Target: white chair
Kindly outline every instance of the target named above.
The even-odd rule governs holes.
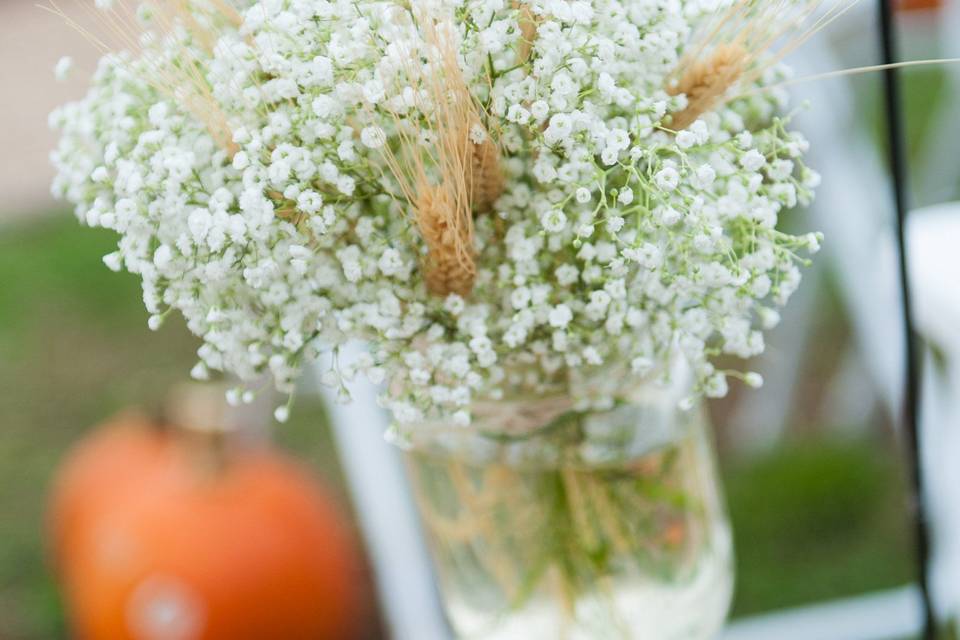
[[[960,202],[919,209],[912,213],[908,230],[908,253],[917,328],[926,344],[922,390],[922,454],[926,483],[926,500],[931,517],[934,540],[931,573],[934,598],[941,616],[945,619],[960,620]]]
[[[387,415],[376,403],[378,388],[365,381],[358,380],[350,386],[353,402],[341,405],[328,389],[323,389],[333,433],[374,574],[379,599],[389,635],[395,640],[447,640],[451,635],[441,608],[430,561],[399,450],[383,438],[389,423]],[[315,369],[320,372],[329,368],[320,362]]]

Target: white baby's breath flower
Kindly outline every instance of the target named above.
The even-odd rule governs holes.
[[[728,391],[728,386],[725,375],[721,373],[715,373],[706,380],[704,384],[704,391],[707,396],[713,398],[721,398],[727,395]]]
[[[73,59],[69,56],[64,56],[59,58],[54,68],[54,73],[57,80],[62,81],[67,78],[73,67]]]
[[[562,211],[558,209],[552,209],[542,215],[541,220],[541,224],[547,233],[558,233],[564,230],[567,222],[566,217]]]
[[[469,136],[472,143],[476,145],[479,145],[485,142],[488,138],[486,130],[480,124],[474,124],[470,129]]]
[[[463,298],[456,294],[449,294],[444,303],[444,307],[446,311],[455,316],[460,315],[465,308],[465,304]]]
[[[367,148],[376,149],[382,147],[386,140],[384,132],[380,127],[366,127],[361,132],[361,141]]]
[[[697,137],[691,130],[683,130],[678,133],[676,137],[676,144],[682,149],[687,149],[697,144]]]
[[[749,171],[756,171],[763,167],[766,162],[766,160],[762,154],[756,149],[751,149],[741,157],[740,164]]]
[[[654,177],[657,187],[665,191],[673,191],[679,184],[680,177],[677,171],[672,167],[665,167],[657,173]]]
[[[105,255],[102,259],[105,265],[112,271],[117,272],[122,268],[122,258],[120,252],[112,252],[112,253]]]
[[[758,373],[754,372],[747,372],[744,377],[744,382],[749,386],[753,388],[760,388],[763,384],[763,380],[762,376]]]
[[[704,164],[697,168],[695,175],[698,188],[707,189],[713,184],[716,177],[716,172],[713,167],[708,164]]]
[[[549,314],[549,322],[551,326],[558,328],[563,328],[567,326],[572,318],[572,313],[569,307],[563,304],[561,304],[554,307]]]
[[[199,361],[190,371],[190,375],[193,379],[203,381],[208,380],[210,376],[209,371],[205,364]]]
[[[240,389],[234,388],[230,388],[225,393],[225,397],[226,401],[229,406],[239,406],[243,400],[241,398],[242,392]]]

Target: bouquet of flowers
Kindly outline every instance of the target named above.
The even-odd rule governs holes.
[[[820,246],[820,234],[791,235],[777,228],[780,212],[809,201],[820,177],[802,162],[808,142],[790,127],[781,58],[845,9],[843,1],[818,14],[819,0],[245,0],[149,0],[133,8],[118,0],[99,0],[101,21],[122,50],[88,34],[105,52],[87,97],[56,110],[51,123],[62,131],[53,192],[73,203],[80,221],[119,232],[118,249],[103,258],[108,267],[140,274],[151,329],[176,309],[202,341],[195,378],[226,370],[253,385],[267,373],[291,400],[299,371],[326,352],[322,381],[348,400],[348,381],[360,374],[383,386],[382,403],[393,412],[393,437],[411,446],[441,424],[449,453],[453,434],[468,434],[465,458],[424,457],[411,466],[455,625],[463,634],[502,629],[498,637],[557,638],[574,628],[594,637],[630,637],[631,629],[646,629],[644,638],[712,637],[730,595],[730,542],[710,455],[693,408],[699,396],[723,397],[731,377],[759,387],[761,377],[719,364],[757,355],[800,279],[800,268]],[[637,391],[652,381],[666,383],[669,409]],[[251,401],[255,390],[237,387],[230,400]],[[679,381],[677,362],[692,375]],[[290,400],[274,413],[285,420]]]
[[[251,382],[269,372],[282,392],[292,395],[300,368],[326,350],[334,353],[323,381],[348,398],[346,382],[357,374],[385,384],[383,400],[401,433],[429,420],[469,426],[476,401],[563,394],[577,407],[607,407],[623,388],[651,376],[665,376],[677,354],[690,364],[696,381],[682,403],[726,394],[730,377],[759,387],[760,375],[718,368],[718,357],[752,357],[764,351],[764,335],[800,281],[799,264],[820,245],[819,234],[791,235],[776,228],[780,211],[809,200],[819,177],[802,162],[807,142],[790,128],[779,58],[806,35],[796,26],[817,7],[811,0],[424,0],[260,0],[235,7],[226,0],[182,0],[128,7],[119,0],[104,0],[98,15],[123,50],[88,37],[106,50],[86,98],[57,109],[50,120],[63,133],[53,159],[58,171],[52,191],[73,203],[80,221],[119,232],[118,250],[104,257],[106,266],[139,274],[151,329],[176,309],[202,341],[194,377],[225,370]],[[349,361],[338,354],[350,340],[369,345],[364,355]],[[237,389],[233,401],[250,400],[253,391]]]

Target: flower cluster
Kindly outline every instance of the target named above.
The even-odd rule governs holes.
[[[119,232],[118,250],[103,258],[108,267],[140,274],[151,328],[177,309],[202,341],[195,377],[223,369],[251,381],[269,371],[282,392],[291,393],[300,368],[324,351],[335,352],[323,381],[347,393],[346,382],[359,372],[385,384],[384,400],[400,426],[437,418],[468,425],[474,400],[566,392],[581,401],[607,402],[617,389],[589,383],[599,379],[621,386],[668,370],[667,363],[681,353],[696,374],[693,394],[724,395],[730,375],[759,386],[759,375],[716,369],[715,360],[726,353],[748,359],[764,350],[763,335],[800,281],[801,253],[818,249],[819,235],[792,236],[777,229],[778,213],[810,198],[818,176],[801,162],[807,143],[781,115],[785,97],[776,88],[718,102],[681,130],[671,127],[672,115],[688,107],[688,96],[669,87],[695,36],[693,27],[719,10],[717,0],[437,0],[415,4],[348,0],[258,0],[229,20],[210,11],[165,32],[145,9],[138,18],[152,31],[142,52],[105,55],[87,96],[51,115],[63,135],[53,158],[59,172],[52,190],[75,204],[80,220]],[[423,275],[433,249],[395,167],[423,151],[422,174],[440,184],[445,179],[432,151],[443,144],[436,126],[445,93],[427,91],[423,78],[451,79],[434,53],[445,41],[479,117],[466,134],[473,146],[493,141],[502,185],[488,211],[473,211],[467,240],[473,261],[469,290],[439,296]],[[356,339],[370,347],[357,361],[344,362],[339,348]],[[752,82],[753,87],[777,76],[775,68]]]

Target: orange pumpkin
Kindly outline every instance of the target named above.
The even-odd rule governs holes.
[[[356,638],[363,599],[361,565],[354,541],[333,501],[295,465],[279,455],[265,451],[230,455],[222,469],[199,468],[192,447],[178,447],[176,454],[156,467],[134,492],[128,492],[79,534],[65,565],[65,594],[76,636],[88,640],[232,640],[285,639],[338,640]]]
[[[122,493],[133,490],[139,481],[147,475],[152,467],[169,454],[168,437],[141,413],[128,411],[118,415],[79,443],[67,456],[52,484],[48,510],[48,526],[52,556],[56,564],[60,564],[64,556],[70,555],[72,532],[80,531],[103,510],[111,507]]]

